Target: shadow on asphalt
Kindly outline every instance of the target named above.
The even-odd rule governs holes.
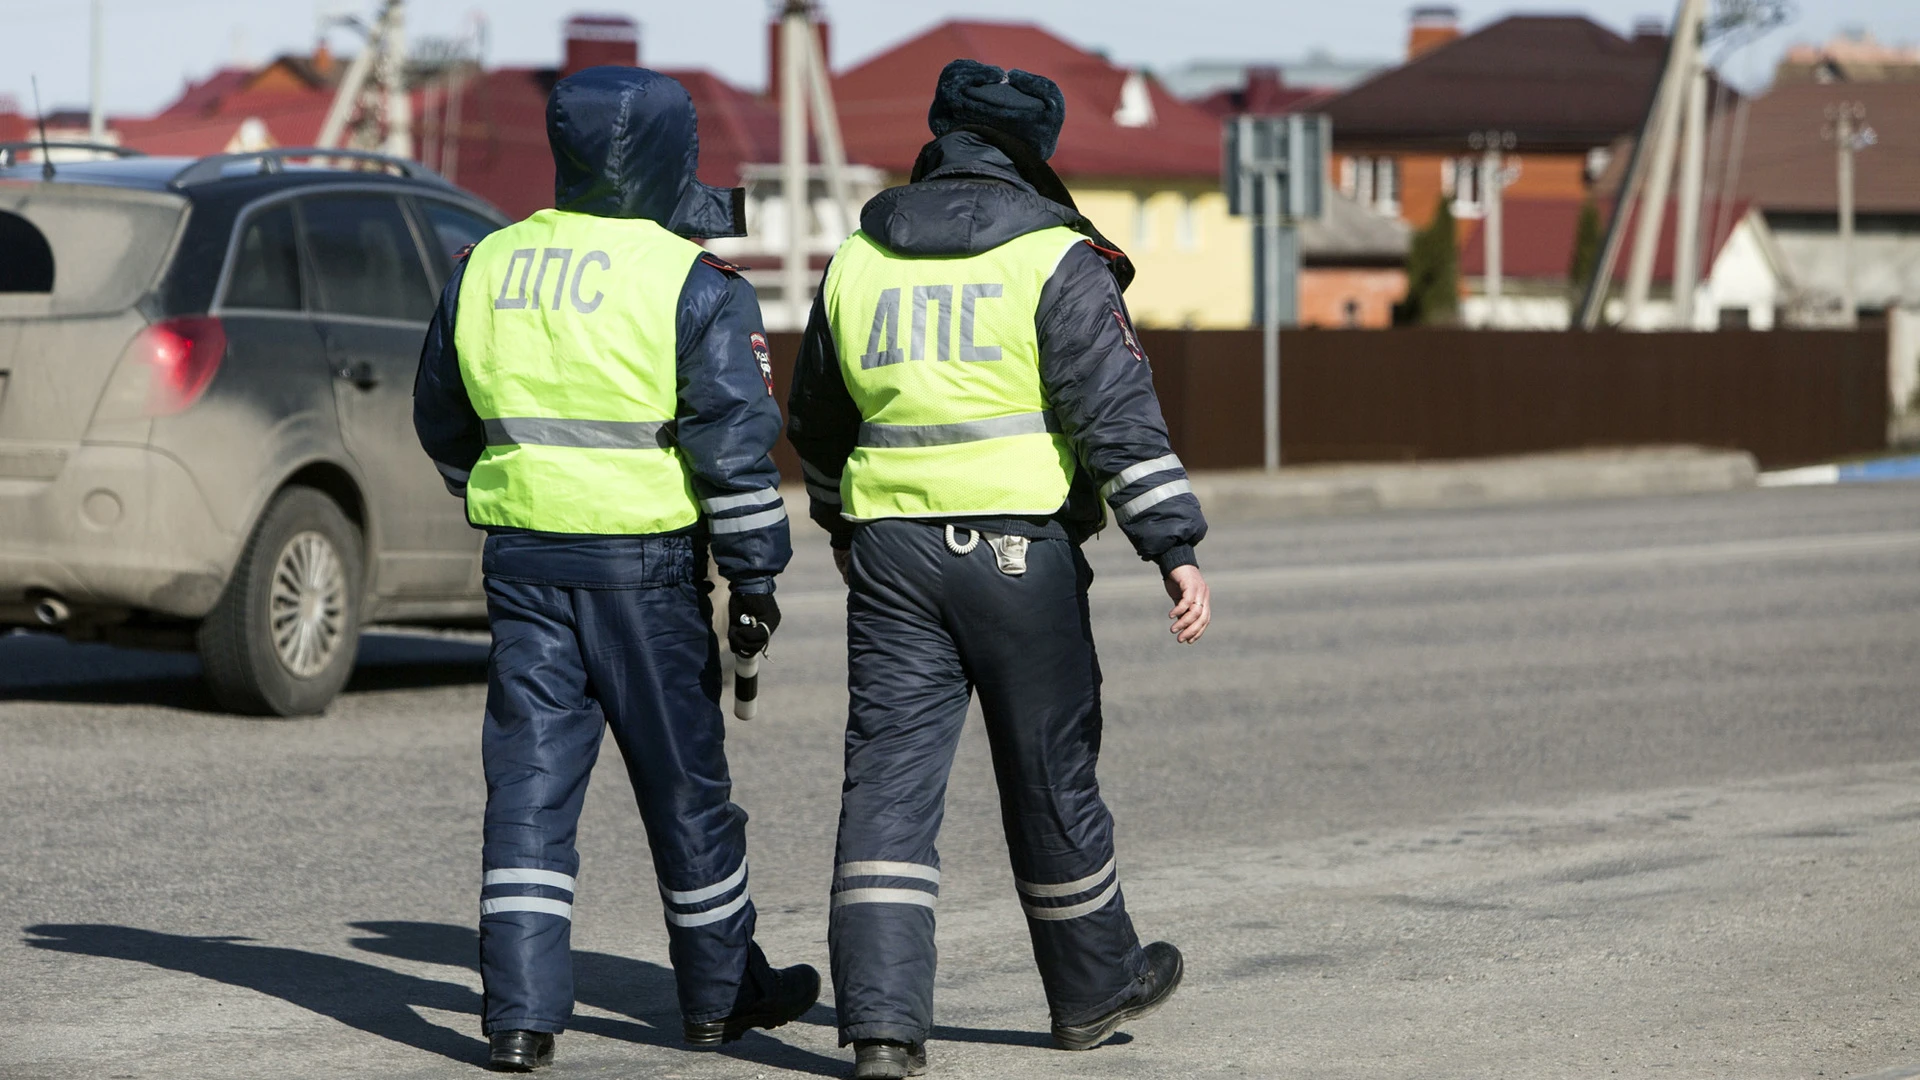
[[[623,1025],[633,1031],[623,1034],[595,1029],[597,1018],[574,1017],[572,1028],[667,1049],[682,1049],[677,993],[672,970],[656,964],[610,954],[575,950],[573,956],[576,1003],[639,1020],[647,1026]],[[373,936],[352,939],[353,947],[395,958],[478,970],[478,936],[471,927],[408,921],[368,921],[350,925]],[[761,1065],[816,1075],[839,1077],[847,1070],[844,1062],[787,1045],[774,1036],[755,1032],[721,1049],[720,1054]],[[833,1013],[817,1004],[801,1021],[834,1026]]]
[[[198,659],[189,654],[115,648],[96,644],[74,644],[49,634],[0,634],[0,699],[107,705],[153,705],[190,711],[220,712],[201,679]],[[485,683],[488,645],[480,639],[449,638],[373,631],[363,635],[354,673],[345,690],[349,694],[478,684]]]
[[[35,948],[144,963],[276,997],[356,1029],[462,1063],[485,1066],[487,1043],[421,1018],[416,1007],[468,1014],[477,1029],[482,1003],[480,995],[463,985],[404,974],[362,961],[285,948],[252,944],[245,938],[178,935],[123,926],[39,924],[25,928],[26,944]],[[673,972],[648,962],[600,953],[575,951],[576,1001],[641,1022],[575,1015],[568,1029],[664,1049],[683,1050]],[[352,926],[375,936],[352,939],[352,946],[379,955],[478,970],[478,938],[474,929],[444,924],[397,922],[358,922]],[[846,1064],[755,1032],[719,1052],[749,1063],[816,1075],[841,1077]],[[818,1006],[806,1019],[823,1012],[831,1025],[832,1013]]]

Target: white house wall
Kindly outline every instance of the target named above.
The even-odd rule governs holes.
[[[1779,306],[1784,292],[1784,284],[1761,219],[1751,214],[1735,227],[1721,251],[1704,285],[1695,314],[1694,328],[1700,330],[1718,329],[1722,311],[1726,309],[1747,309],[1750,329],[1769,330],[1776,326]]]

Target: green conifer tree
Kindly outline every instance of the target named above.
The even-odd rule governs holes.
[[[1450,200],[1442,196],[1431,224],[1414,235],[1410,245],[1407,263],[1408,293],[1397,315],[1403,324],[1426,325],[1450,325],[1457,320],[1459,296],[1459,262],[1455,220]]]
[[[1595,202],[1590,197],[1582,206],[1577,220],[1572,259],[1569,269],[1570,289],[1570,302],[1577,310],[1595,273],[1603,240],[1603,228],[1599,211]]]

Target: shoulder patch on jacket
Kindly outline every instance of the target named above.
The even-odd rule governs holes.
[[[1109,262],[1126,257],[1124,252],[1103,246],[1090,239],[1084,241],[1084,243],[1098,253]]]
[[[750,344],[770,397],[774,394],[773,375],[768,342],[763,333],[753,331],[750,335]]]
[[[1120,310],[1110,308],[1110,314],[1118,325],[1123,336],[1123,342],[1126,348],[1138,362],[1146,362],[1148,358],[1130,322]]]
[[[453,258],[456,263],[466,262],[477,246],[477,241],[469,243],[456,252]]]
[[[699,257],[699,261],[718,270],[732,277],[743,277],[745,268],[728,262],[708,253],[704,253]]]

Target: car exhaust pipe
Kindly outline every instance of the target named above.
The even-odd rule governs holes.
[[[67,604],[58,597],[49,596],[41,598],[34,606],[34,614],[43,625],[56,628],[65,625],[71,616],[71,611]]]

